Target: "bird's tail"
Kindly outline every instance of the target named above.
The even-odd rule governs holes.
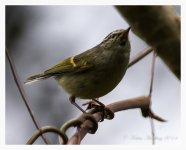
[[[29,84],[36,81],[43,79],[46,79],[52,76],[53,75],[47,74],[43,74],[45,73],[41,74],[34,75],[28,78],[27,79],[24,83],[25,84]]]

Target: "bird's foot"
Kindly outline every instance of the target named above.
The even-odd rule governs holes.
[[[114,118],[114,112],[108,108],[102,103],[96,99],[92,99],[92,100],[93,101],[89,102],[88,106],[89,110],[90,108],[94,108],[94,111],[93,109],[92,113],[101,112],[102,112],[102,120],[101,118],[100,122],[104,121],[104,119],[109,119],[110,120]]]

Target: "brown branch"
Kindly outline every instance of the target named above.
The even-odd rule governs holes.
[[[6,55],[8,59],[10,66],[14,79],[15,82],[18,88],[20,94],[24,103],[25,104],[28,111],[32,120],[33,120],[34,124],[37,129],[38,130],[39,130],[39,126],[36,120],[29,104],[27,98],[23,87],[20,81],[17,73],[16,68],[14,64],[13,59],[12,59],[8,49],[6,47]],[[42,138],[46,144],[49,144],[49,142],[42,134]]]
[[[147,48],[143,50],[134,56],[130,61],[128,67],[129,68],[138,62],[143,58],[153,51],[153,49],[151,48]]]
[[[113,103],[106,106],[106,107],[110,109],[114,112],[117,112],[129,109],[142,108],[144,108],[149,107],[150,103],[149,102],[149,98],[146,96],[139,96],[141,97],[130,98],[132,99],[123,100],[116,102]]]
[[[180,46],[180,19],[177,15],[174,10],[171,6],[115,6],[116,8],[119,12],[125,19],[130,25],[133,32],[143,39],[148,44],[153,48],[157,50],[157,52],[158,56],[162,59],[169,68],[176,76],[179,80],[181,74],[180,67],[181,63],[180,60],[180,55],[181,51]]]
[[[142,97],[138,97],[126,100],[119,101],[108,105],[106,107],[110,109],[114,112],[118,112],[124,110],[137,108],[146,109],[144,108],[149,109],[150,103],[149,97],[147,96],[140,96]],[[81,141],[89,131],[92,127],[93,125],[91,121],[87,120],[78,128],[76,132],[69,140],[67,144],[80,144]],[[102,113],[100,112],[98,112],[94,114],[93,115],[97,122],[102,119]]]

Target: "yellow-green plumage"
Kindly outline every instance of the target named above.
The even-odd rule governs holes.
[[[123,77],[126,71],[129,62],[130,48],[130,44],[128,40],[128,33],[129,29],[127,30],[117,30],[111,33],[99,44],[95,47],[80,54],[76,56],[67,59],[47,70],[42,74],[36,75],[31,77],[27,79],[27,83],[34,80],[44,79],[50,77],[54,77],[65,90],[71,95],[84,99],[89,99],[98,98],[105,95],[111,91],[116,87]]]

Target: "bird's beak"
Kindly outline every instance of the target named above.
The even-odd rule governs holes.
[[[127,36],[131,28],[130,26],[126,31],[127,34]]]

